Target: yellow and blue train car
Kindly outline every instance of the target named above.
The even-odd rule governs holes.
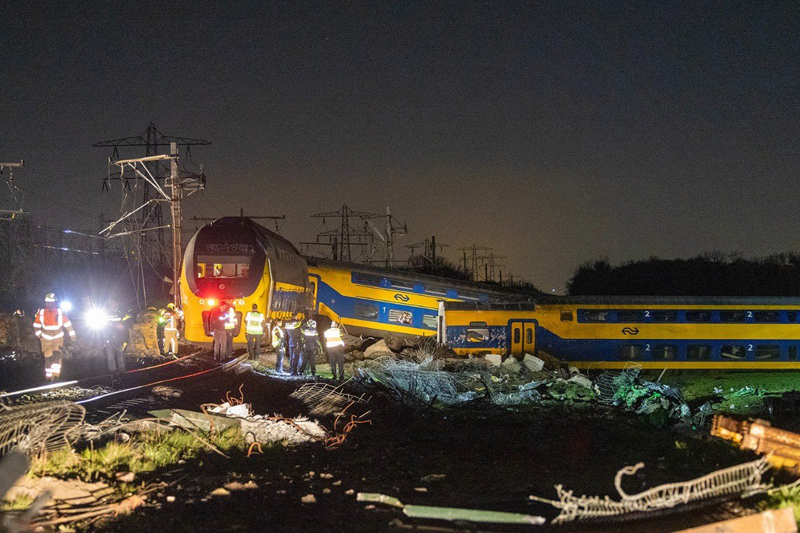
[[[305,259],[288,240],[245,217],[223,217],[199,229],[187,245],[181,277],[181,298],[184,315],[184,336],[190,342],[200,344],[211,342],[208,327],[208,315],[224,299],[232,299],[241,324],[241,316],[255,304],[270,320],[285,319],[312,306],[312,296],[308,286],[307,265]],[[233,342],[239,344],[247,343],[243,326]]]
[[[535,304],[506,304],[480,305],[445,301],[440,308],[439,340],[451,346],[457,353],[546,354],[581,368],[622,368],[635,362],[645,368],[699,369],[799,369],[798,352],[800,345],[800,298],[581,298],[545,299]]]
[[[329,260],[308,258],[309,282],[316,301],[315,313],[343,324],[348,333],[353,335],[384,336],[391,335],[400,337],[419,336],[435,336],[437,331],[439,301],[456,301],[488,304],[492,302],[529,297],[528,293],[524,294],[483,285],[404,271]]]

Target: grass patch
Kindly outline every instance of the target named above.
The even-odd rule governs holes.
[[[782,509],[788,507],[792,507],[796,521],[797,520],[800,526],[800,486],[793,484],[780,487],[769,495],[766,500],[759,503],[758,508],[761,511],[773,509]]]
[[[116,472],[146,473],[177,463],[181,460],[191,460],[210,451],[207,445],[188,432],[177,429],[172,431],[153,431],[133,435],[130,441],[126,442],[109,441],[97,447],[91,445],[78,451],[67,449],[57,451],[32,461],[30,474],[36,476],[76,477],[85,481],[94,481],[100,479],[113,479]],[[225,453],[234,452],[242,452],[246,449],[244,439],[237,428],[231,428],[223,432],[211,434],[202,434],[203,438]]]
[[[4,512],[13,511],[22,511],[27,509],[34,503],[34,498],[30,496],[26,495],[22,495],[17,498],[13,500],[0,500],[0,511]]]
[[[671,375],[669,370],[661,380],[661,382],[679,389],[687,401],[717,396],[722,398],[714,403],[715,410],[742,415],[760,415],[766,410],[765,398],[781,395],[788,392],[800,391],[800,375],[793,371],[775,371],[771,372],[753,371],[706,372],[700,371],[690,371]]]

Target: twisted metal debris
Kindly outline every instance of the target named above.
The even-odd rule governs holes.
[[[600,518],[637,512],[649,512],[704,499],[733,494],[750,495],[767,490],[769,486],[761,483],[763,473],[770,468],[765,457],[754,461],[719,470],[689,481],[660,485],[637,494],[629,495],[621,488],[622,475],[632,475],[644,466],[643,462],[622,468],[615,476],[615,486],[620,496],[620,501],[611,500],[608,496],[574,496],[573,491],[564,489],[562,485],[556,485],[559,501],[529,496],[532,500],[548,503],[561,510],[560,514],[554,519],[554,523]]]
[[[70,444],[70,441],[78,438],[78,434],[86,413],[84,408],[77,404],[65,401],[59,401],[12,407],[0,404],[0,456],[15,447],[26,453],[35,455],[53,451]]]
[[[471,391],[453,374],[440,370],[440,362],[431,357],[427,357],[420,363],[396,360],[391,357],[385,356],[374,359],[364,371],[372,380],[382,384],[396,394],[405,404],[413,406],[423,404],[429,404],[435,401],[450,405],[460,403],[473,398],[475,393]]]
[[[290,397],[297,399],[304,403],[309,409],[309,413],[316,416],[324,416],[343,412],[348,405],[355,403],[366,403],[364,395],[356,396],[342,392],[342,384],[335,387],[329,384],[322,382],[311,382],[305,384],[293,392]]]

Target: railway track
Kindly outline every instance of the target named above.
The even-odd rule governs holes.
[[[72,388],[85,395],[89,390],[89,396],[75,401],[91,410],[100,409],[114,403],[119,402],[121,410],[125,408],[125,403],[131,401],[133,397],[160,385],[170,384],[206,378],[218,372],[225,372],[236,368],[247,359],[247,351],[228,361],[198,370],[196,366],[187,372],[175,374],[172,370],[185,365],[192,360],[200,359],[211,354],[211,349],[202,349],[177,359],[156,365],[130,370],[124,373],[119,381],[127,386],[113,389],[97,385],[104,384],[113,385],[112,380],[119,377],[110,374],[57,383],[0,394],[0,401],[12,405],[52,400],[56,390],[68,393]]]

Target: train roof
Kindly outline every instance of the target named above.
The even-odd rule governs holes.
[[[704,306],[727,305],[775,305],[800,306],[800,297],[770,296],[549,296],[540,300],[539,304],[591,305],[681,305]]]
[[[528,291],[512,287],[495,286],[476,282],[455,279],[427,274],[422,274],[407,270],[395,269],[380,267],[358,263],[353,263],[320,258],[305,257],[309,266],[316,266],[334,268],[345,270],[361,272],[400,279],[410,280],[467,289],[493,295],[514,295],[517,299],[538,297],[541,293],[529,290]]]
[[[535,311],[537,304],[530,302],[515,302],[493,303],[467,302],[459,301],[449,301],[444,303],[447,310],[466,311]]]
[[[261,236],[267,239],[276,241],[288,247],[300,256],[300,252],[297,249],[289,240],[246,217],[235,216],[229,217],[222,217],[215,220],[205,227],[211,227],[225,229],[229,228],[234,229],[238,227],[251,229]]]

